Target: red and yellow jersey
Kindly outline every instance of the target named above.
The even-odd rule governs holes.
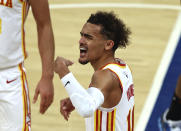
[[[15,66],[22,62],[26,57],[25,42],[24,21],[25,23],[26,16],[28,12],[28,2],[25,1],[27,0],[0,0],[0,48],[0,69]]]
[[[112,72],[115,73],[118,78],[119,78],[122,90],[122,96],[120,101],[115,107],[111,108],[106,108],[100,107],[94,112],[94,116],[87,118],[85,118],[86,126],[86,131],[133,131],[134,129],[134,89],[132,76],[131,72],[129,68],[126,64],[120,64],[112,63],[103,67],[103,71],[104,69],[108,69]]]

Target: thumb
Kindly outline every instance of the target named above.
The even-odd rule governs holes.
[[[73,61],[68,60],[65,61],[66,66],[70,66],[75,63],[71,62]]]
[[[36,89],[35,92],[33,99],[33,103],[35,104],[38,98],[39,92],[40,91]]]

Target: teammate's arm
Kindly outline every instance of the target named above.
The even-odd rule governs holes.
[[[35,103],[37,99],[39,94],[40,94],[41,99],[40,106],[40,113],[44,113],[46,111],[53,101],[54,91],[53,84],[52,80],[53,80],[54,73],[53,73],[54,53],[54,39],[52,27],[51,22],[50,13],[49,9],[48,0],[30,0],[30,6],[31,4],[33,14],[37,25],[38,39],[38,43],[39,51],[41,59],[42,67],[42,73],[41,78],[39,82],[35,91],[35,93],[33,101]]]

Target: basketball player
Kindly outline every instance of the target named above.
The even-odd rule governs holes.
[[[115,57],[115,52],[119,46],[120,47],[124,48],[128,45],[129,39],[130,31],[122,21],[118,18],[117,18],[113,12],[100,12],[102,11],[92,14],[84,25],[80,33],[81,37],[79,41],[80,56],[79,61],[82,64],[87,64],[89,61],[95,71],[92,77],[91,82],[87,90],[82,87],[67,67],[73,63],[61,57],[58,57],[55,62],[55,71],[59,76],[65,88],[68,93],[70,98],[67,98],[61,101],[61,108],[60,110],[65,119],[68,120],[69,115],[71,111],[75,108],[79,114],[85,118],[86,124],[86,131],[133,131],[134,127],[134,89],[132,75],[128,65],[121,60]]]
[[[172,100],[170,107],[165,111],[162,117],[162,127],[161,125],[162,129],[160,130],[167,131],[181,131],[181,74],[178,79],[176,87]]]
[[[23,64],[25,59],[27,55],[25,48],[25,40],[24,25],[28,11],[29,5],[31,6],[33,14],[37,24],[38,40],[38,45],[42,63],[42,75],[35,92],[34,102],[36,102],[39,93],[41,97],[40,108],[40,113],[44,113],[53,101],[53,86],[52,82],[53,76],[54,45],[54,40],[49,11],[48,0],[0,0],[0,131],[31,131],[31,120],[30,116],[31,114],[28,87],[25,69]]]

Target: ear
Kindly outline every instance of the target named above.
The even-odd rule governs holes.
[[[105,50],[112,50],[112,49],[114,45],[114,41],[110,40],[107,40],[106,44],[105,45]]]

